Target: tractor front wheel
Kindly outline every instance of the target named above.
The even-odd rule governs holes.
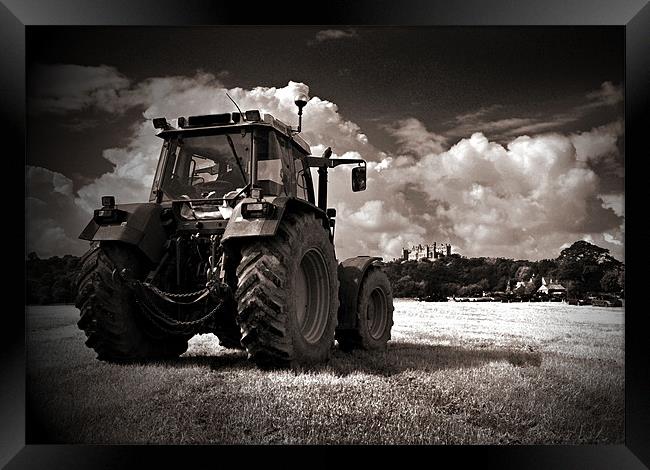
[[[393,302],[392,291],[388,277],[384,272],[377,268],[370,268],[363,280],[359,293],[357,307],[357,325],[355,329],[338,331],[336,337],[340,347],[344,350],[360,349],[373,350],[385,350],[391,337],[391,328],[393,324]]]

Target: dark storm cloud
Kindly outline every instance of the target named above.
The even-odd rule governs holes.
[[[101,121],[92,119],[86,119],[74,118],[62,124],[62,126],[73,131],[77,132],[81,132],[97,127]]]
[[[31,69],[29,102],[31,111],[42,112],[54,112],[63,113],[82,110],[91,107],[97,107],[108,112],[121,112],[125,103],[123,93],[130,87],[130,80],[118,72],[116,68],[104,65],[97,67],[63,64],[56,66],[48,66],[37,64]]]
[[[26,176],[27,195],[25,203],[26,217],[27,252],[38,250],[38,254],[45,257],[66,254],[82,254],[87,247],[87,243],[80,242],[77,237],[82,228],[90,219],[89,215],[76,204],[72,188],[72,181],[63,175],[43,168],[35,167],[26,167]]]

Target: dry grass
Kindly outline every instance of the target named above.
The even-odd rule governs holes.
[[[70,306],[28,307],[28,396],[33,424],[27,440],[31,442],[96,443],[276,443],[488,444],[495,443],[622,443],[624,439],[623,310],[553,304],[485,304],[425,303],[397,300],[393,338],[386,354],[346,353],[335,350],[330,364],[308,371],[260,371],[247,362],[244,354],[221,349],[212,334],[193,337],[188,352],[178,360],[144,365],[115,365],[95,361],[93,352],[84,346],[84,334],[76,328],[77,310]]]

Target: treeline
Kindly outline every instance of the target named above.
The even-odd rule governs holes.
[[[584,241],[578,241],[568,248],[564,249],[556,259],[546,259],[538,261],[516,260],[501,258],[464,258],[457,254],[431,261],[427,260],[415,261],[397,261],[386,263],[386,272],[392,284],[394,297],[419,297],[480,296],[483,292],[487,293],[513,291],[519,281],[525,282],[526,286],[519,286],[529,294],[535,292],[542,284],[542,276],[548,282],[552,278],[554,283],[559,282],[566,288],[569,297],[579,297],[598,292],[624,295],[624,264],[609,255],[609,250],[597,246]]]
[[[79,272],[79,257],[68,255],[61,257],[56,256],[41,260],[35,253],[29,253],[26,262],[26,304],[35,304],[73,303],[76,296],[76,278]]]
[[[566,288],[569,297],[581,297],[591,293],[599,292],[624,295],[624,264],[611,257],[608,250],[584,241],[578,241],[560,253],[559,258],[533,261],[498,258],[464,258],[457,254],[431,261],[399,261],[386,263],[385,271],[392,282],[394,297],[479,296],[483,293],[503,292],[515,289],[519,280],[525,282],[525,293],[530,294],[541,286],[543,276],[547,281],[559,282]],[[73,303],[76,295],[76,278],[79,272],[79,258],[71,255],[41,259],[34,253],[30,253],[26,261],[26,302],[30,304]]]

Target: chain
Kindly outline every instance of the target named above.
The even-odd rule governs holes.
[[[210,289],[211,288],[207,287],[202,290],[194,292],[178,294],[168,293],[165,292],[148,283],[141,283],[137,282],[137,284],[147,288],[152,291],[160,297],[168,302],[173,303],[179,305],[190,305],[196,303],[206,297],[210,293]],[[187,298],[192,297],[198,295],[200,296],[189,302],[180,302],[176,301],[171,297],[182,298]]]
[[[196,331],[199,327],[209,319],[214,316],[222,305],[220,301],[210,312],[198,319],[189,321],[181,321],[171,317],[157,308],[153,300],[147,298],[149,294],[142,288],[146,286],[154,292],[160,290],[155,287],[140,283],[137,283],[136,293],[136,300],[142,310],[153,324],[161,330],[170,334],[188,333]],[[198,293],[203,292],[202,298],[210,291],[206,288]],[[187,296],[187,294],[177,294],[180,295]],[[191,302],[183,305],[187,305],[194,302]],[[200,298],[194,301],[200,300]]]
[[[197,296],[205,293],[209,289],[205,288],[198,291],[186,293],[171,293],[165,292],[150,284],[144,283],[142,284],[159,295],[168,297],[173,298],[187,298]]]
[[[156,321],[154,313],[148,305],[138,299],[136,301],[140,306],[142,311],[146,316],[149,319],[150,323],[163,332],[168,334],[177,335],[185,331],[179,331],[179,329],[172,329],[164,326]]]
[[[160,297],[168,302],[179,305],[189,305],[194,304],[206,297],[210,293],[210,289],[207,287],[204,289],[194,292],[188,292],[181,294],[175,294],[171,292],[165,292],[150,284],[144,283],[138,283],[152,291]],[[179,302],[173,299],[175,298],[180,299],[184,299],[197,296],[200,296],[195,299],[188,302]]]
[[[142,310],[156,327],[167,333],[173,334],[188,333],[195,330],[193,327],[199,326],[206,322],[208,319],[215,315],[218,310],[222,305],[221,301],[212,310],[202,317],[198,319],[190,321],[181,321],[170,317],[166,314],[158,309],[153,302],[146,302],[144,298],[142,299],[136,299],[137,303],[141,306]]]

